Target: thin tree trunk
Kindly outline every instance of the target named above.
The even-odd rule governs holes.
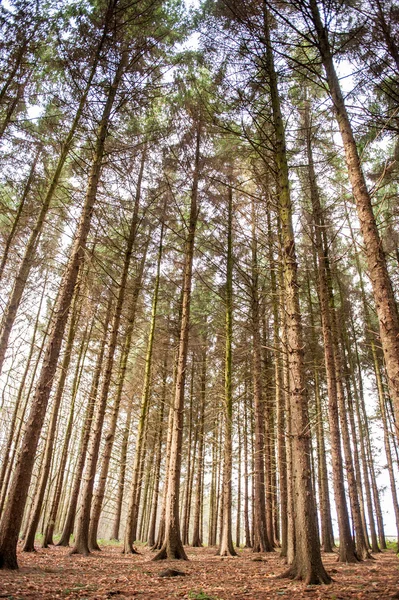
[[[233,218],[233,200],[232,187],[229,185],[228,194],[227,231],[227,253],[226,276],[225,315],[225,328],[226,336],[225,359],[225,387],[224,410],[224,423],[225,427],[224,444],[223,485],[223,517],[220,546],[217,553],[221,556],[236,556],[232,538],[232,442],[233,410],[232,377],[232,365],[233,311],[233,236],[232,232]]]
[[[24,542],[23,549],[24,552],[31,552],[35,551],[34,542],[42,508],[43,501],[50,473],[51,463],[53,459],[53,451],[59,412],[63,395],[66,380],[72,355],[72,351],[80,315],[81,308],[79,290],[80,285],[77,285],[74,298],[72,312],[64,355],[60,371],[60,375],[52,408],[52,412],[46,442],[44,462],[41,472],[39,487],[34,500],[34,506]]]
[[[73,530],[83,471],[86,459],[93,417],[102,369],[108,331],[112,310],[112,294],[110,294],[106,310],[102,340],[101,338],[97,359],[90,391],[88,397],[88,402],[85,414],[78,453],[78,459],[75,468],[75,472],[70,494],[70,499],[67,513],[61,537],[57,546],[69,546],[70,537]]]
[[[142,181],[146,156],[146,151],[144,150],[142,156],[139,173],[134,207],[124,260],[123,270],[119,290],[117,304],[115,312],[110,345],[107,358],[103,385],[99,402],[100,406],[105,408],[97,416],[96,428],[100,437],[104,418],[114,361],[114,357],[124,302],[132,254],[137,233]],[[126,369],[126,362],[124,362],[118,376],[117,390],[108,431],[105,438],[105,442],[101,458],[101,466],[98,487],[95,494],[91,511],[88,538],[88,545],[91,550],[100,550],[97,541],[97,531],[101,513],[109,467],[118,418]],[[94,478],[97,461],[93,459],[93,465],[90,477]]]
[[[134,283],[132,301],[123,350],[121,359],[119,387],[116,394],[122,393],[123,383],[127,367],[127,363],[131,345],[132,336],[134,329],[136,317],[137,303],[142,284],[143,275],[150,238],[148,238],[143,253],[138,273]],[[123,430],[120,457],[120,468],[118,484],[117,488],[116,511],[113,528],[111,539],[119,539],[119,532],[125,483],[127,453],[128,449],[129,433],[133,408],[133,396],[131,396],[127,410],[125,426]]]
[[[159,424],[157,436],[157,446],[155,462],[154,489],[153,493],[152,508],[148,538],[148,545],[152,548],[155,544],[155,532],[157,516],[159,496],[160,473],[162,458],[162,446],[164,426],[163,422],[165,409],[167,388],[168,364],[169,344],[166,344],[163,366],[162,385],[162,389],[159,413]]]
[[[321,204],[317,185],[313,159],[311,140],[311,128],[309,112],[309,104],[307,103],[304,114],[304,121],[306,140],[310,193],[313,211],[315,244],[318,262],[318,292],[320,305],[328,395],[328,413],[330,432],[334,495],[337,514],[339,533],[339,561],[344,562],[357,562],[358,558],[355,552],[355,548],[351,533],[344,483],[344,474],[341,444],[338,402],[338,392],[337,369],[333,331],[333,310],[330,305],[330,296],[327,271],[328,267],[328,258],[325,252],[321,231],[324,224],[322,214]]]
[[[168,481],[167,501],[165,519],[165,535],[162,548],[155,556],[153,560],[168,559],[187,559],[181,540],[179,517],[179,502],[183,420],[184,408],[184,389],[188,347],[190,316],[190,306],[195,234],[198,215],[198,187],[200,171],[200,156],[201,124],[197,123],[196,143],[189,223],[184,255],[184,266],[182,312],[177,367],[175,397],[173,408],[174,415]]]
[[[136,553],[133,544],[136,538],[139,503],[139,489],[141,485],[141,479],[140,475],[141,465],[144,455],[145,426],[147,420],[150,391],[153,347],[154,343],[156,321],[159,292],[160,276],[163,248],[164,222],[162,219],[158,253],[156,277],[152,305],[150,330],[148,338],[143,386],[139,421],[138,428],[132,479],[130,490],[130,494],[126,526],[125,531],[123,553]]]
[[[80,344],[80,348],[72,387],[72,397],[69,416],[65,433],[63,448],[62,449],[60,462],[58,468],[58,473],[55,490],[42,542],[43,549],[54,544],[53,539],[54,530],[63,487],[65,480],[65,472],[73,427],[73,423],[75,411],[75,403],[83,368],[87,350],[95,320],[94,315],[89,329],[87,325]]]
[[[201,359],[201,378],[199,428],[199,445],[198,460],[196,482],[196,488],[194,504],[194,518],[192,544],[193,547],[202,547],[201,524],[202,500],[204,457],[204,434],[205,416],[206,394],[207,370],[207,324],[205,321],[205,330],[202,343],[203,349]]]

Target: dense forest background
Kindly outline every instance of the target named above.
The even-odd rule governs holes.
[[[341,562],[365,560],[399,537],[398,470],[399,368],[399,205],[398,201],[399,9],[391,0],[207,1],[194,9],[177,0],[9,0],[0,5],[0,238],[1,244],[0,415],[0,568],[17,568],[16,547],[19,538],[26,553],[36,544],[71,544],[72,552],[86,554],[98,548],[98,538],[123,540],[124,553],[135,553],[137,540],[154,547],[154,558],[187,558],[184,546],[215,545],[221,555],[232,555],[241,544],[263,553],[278,549],[288,564],[287,574],[311,583],[330,582],[319,551],[337,551]]]

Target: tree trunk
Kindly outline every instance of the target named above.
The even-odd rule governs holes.
[[[225,377],[224,422],[225,427],[224,444],[223,487],[223,517],[220,546],[217,553],[221,556],[236,556],[232,539],[232,435],[233,413],[232,374],[232,347],[233,325],[233,236],[232,232],[233,220],[233,200],[232,187],[229,185],[228,194],[227,229],[227,254],[226,277],[225,314],[225,327],[226,337],[225,360]]]
[[[81,341],[74,379],[72,386],[72,397],[69,416],[65,433],[63,448],[62,449],[60,462],[58,468],[58,473],[55,490],[42,542],[42,547],[46,548],[50,545],[54,544],[53,539],[53,535],[63,487],[65,480],[65,469],[67,464],[68,452],[70,445],[72,431],[75,411],[75,403],[83,368],[88,346],[90,340],[95,319],[93,315],[90,327],[90,331],[87,325]]]
[[[338,403],[338,387],[332,317],[332,309],[330,303],[327,271],[328,267],[328,258],[325,252],[321,231],[324,225],[321,206],[313,160],[311,141],[311,128],[309,112],[309,103],[305,105],[304,119],[308,165],[308,173],[314,223],[314,241],[316,249],[318,262],[318,292],[321,316],[328,395],[328,412],[333,475],[333,485],[339,532],[339,561],[344,562],[358,562],[351,533],[344,483],[344,472],[341,445]]]
[[[70,499],[67,513],[61,537],[57,546],[69,546],[70,537],[72,533],[74,524],[83,471],[85,463],[89,441],[97,395],[103,363],[109,324],[111,317],[113,296],[110,294],[106,310],[102,338],[100,342],[95,369],[88,400],[78,452],[78,459],[75,468],[75,472],[73,482],[70,493]]]
[[[290,195],[284,126],[281,112],[277,81],[270,39],[269,16],[265,5],[265,25],[266,57],[271,99],[276,148],[275,156],[277,171],[279,199],[278,205],[281,224],[284,286],[286,305],[288,362],[290,371],[290,397],[293,477],[294,483],[295,532],[295,557],[287,575],[303,580],[307,584],[329,583],[331,579],[325,570],[322,562],[316,524],[316,513],[312,483],[310,459],[310,430],[305,379],[304,352],[303,345],[295,244],[292,220],[292,207]]]
[[[202,500],[203,479],[204,475],[203,471],[204,465],[204,432],[205,416],[206,394],[207,370],[207,325],[205,322],[205,331],[202,343],[203,347],[201,362],[201,389],[200,394],[201,400],[200,404],[199,425],[200,429],[199,434],[199,447],[197,471],[195,499],[194,504],[194,518],[192,544],[193,547],[202,547],[201,524]]]
[[[188,232],[185,246],[184,261],[182,312],[176,378],[175,399],[173,409],[174,413],[168,481],[168,487],[165,520],[165,535],[163,545],[153,560],[168,559],[187,559],[181,540],[179,517],[179,501],[181,462],[182,438],[184,406],[184,389],[188,347],[190,316],[190,306],[195,234],[198,215],[198,186],[200,171],[200,155],[201,125],[197,122],[196,144]]]
[[[136,316],[137,303],[142,284],[143,275],[150,238],[148,238],[144,249],[137,276],[134,283],[133,290],[133,294],[129,317],[122,354],[120,366],[120,377],[117,395],[122,392],[123,383],[127,366],[127,363],[131,345],[132,336],[135,324]],[[130,426],[131,424],[131,417],[133,409],[133,397],[131,397],[128,405],[125,425],[123,430],[120,457],[120,469],[117,489],[116,510],[111,539],[119,539],[119,532],[122,509],[123,498],[125,486],[126,465]]]
[[[140,474],[142,461],[144,457],[144,444],[145,438],[144,434],[147,418],[150,392],[153,346],[154,342],[160,279],[160,272],[162,259],[163,247],[164,221],[162,221],[160,236],[155,284],[153,296],[150,328],[147,345],[144,379],[138,428],[132,479],[130,490],[130,495],[126,526],[125,531],[123,553],[136,553],[133,546],[136,536],[137,528],[139,493],[139,489],[141,485],[141,479]]]
[[[44,461],[41,471],[39,487],[34,500],[34,506],[24,542],[23,549],[24,552],[31,552],[35,551],[34,543],[37,528],[42,510],[42,505],[48,482],[53,455],[53,451],[59,412],[60,408],[66,380],[72,355],[72,351],[75,338],[81,310],[79,290],[79,283],[75,291],[72,312],[64,355],[60,371],[60,375],[53,403],[51,417],[46,441]]]
[[[144,169],[146,154],[144,149],[142,156],[139,173],[134,207],[124,260],[123,270],[119,290],[117,304],[115,312],[111,339],[107,359],[102,390],[99,403],[104,407],[104,419],[114,361],[114,357],[124,302],[132,254],[137,233],[142,180]],[[88,545],[91,550],[100,550],[97,541],[97,531],[101,513],[109,467],[118,418],[126,369],[126,362],[123,362],[118,377],[117,390],[108,431],[105,438],[105,442],[102,454],[100,474],[98,485],[94,498],[90,516],[89,537]],[[93,464],[92,475],[93,479],[96,469],[96,464]],[[102,424],[98,423],[98,430],[101,437]]]

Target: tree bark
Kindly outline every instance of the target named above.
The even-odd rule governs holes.
[[[310,458],[310,430],[305,379],[304,355],[298,285],[296,252],[292,220],[292,207],[289,188],[289,181],[284,128],[281,111],[277,80],[271,44],[268,12],[265,5],[265,32],[267,73],[269,81],[276,147],[276,162],[278,182],[279,210],[281,225],[284,278],[284,286],[286,305],[288,362],[290,370],[290,394],[292,453],[294,481],[294,497],[296,540],[295,538],[295,559],[288,572],[289,576],[304,580],[306,584],[330,583],[331,579],[325,570],[322,562],[316,524],[316,512],[312,484]]]
[[[102,389],[99,404],[104,407],[104,419],[114,361],[114,357],[119,331],[120,322],[126,293],[126,289],[132,254],[137,233],[142,181],[146,156],[145,149],[142,155],[139,173],[134,207],[127,244],[125,252],[123,269],[114,318],[111,340],[108,353]],[[124,362],[118,376],[117,390],[108,431],[105,438],[105,444],[102,453],[100,475],[98,485],[91,510],[88,538],[88,545],[91,550],[100,550],[97,541],[98,526],[101,513],[112,450],[117,424],[126,368],[126,362]],[[97,424],[100,437],[103,423],[98,422]],[[94,477],[97,464],[93,464],[92,478]]]
[[[194,168],[191,195],[191,200],[187,239],[185,245],[182,308],[176,379],[175,396],[173,408],[174,415],[171,445],[171,449],[168,478],[168,485],[165,520],[165,535],[162,547],[152,560],[169,559],[187,559],[181,539],[179,517],[179,501],[183,420],[184,408],[184,389],[189,337],[190,313],[191,290],[195,235],[198,213],[198,187],[200,171],[200,158],[201,124],[197,123]]]
[[[232,347],[233,325],[233,236],[232,232],[233,220],[233,197],[232,188],[230,184],[228,191],[227,230],[227,253],[226,276],[225,315],[226,349],[225,347],[225,382],[224,415],[225,432],[224,439],[223,489],[223,517],[220,546],[218,550],[217,554],[221,556],[237,556],[233,546],[232,535],[232,436],[233,414],[232,373]]]

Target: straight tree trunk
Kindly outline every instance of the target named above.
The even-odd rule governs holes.
[[[194,165],[188,233],[185,246],[184,259],[182,310],[177,366],[175,396],[173,408],[174,416],[172,433],[165,521],[165,535],[162,547],[152,560],[169,559],[187,559],[181,539],[179,517],[179,501],[183,421],[185,376],[188,348],[192,275],[194,252],[195,233],[198,216],[198,187],[200,171],[200,156],[201,124],[197,123],[196,141]]]
[[[305,107],[304,116],[310,192],[313,212],[315,244],[318,264],[318,291],[321,315],[328,397],[328,413],[332,462],[334,495],[337,514],[339,534],[339,561],[344,562],[357,562],[358,558],[356,554],[351,532],[345,491],[343,462],[341,444],[338,402],[338,387],[335,352],[332,309],[330,303],[330,296],[327,271],[328,267],[328,258],[325,253],[321,230],[324,225],[321,206],[313,160],[311,137],[311,127],[309,113],[309,103]]]
[[[133,397],[131,397],[128,406],[125,425],[123,430],[120,457],[120,469],[117,490],[116,511],[111,539],[119,539],[119,532],[125,483],[127,453],[128,449],[129,433],[133,408]],[[129,318],[121,360],[120,368],[120,372],[124,380],[131,343],[133,333],[136,319],[137,303],[142,284],[142,280],[149,242],[148,238],[140,264],[139,271],[134,283],[133,294]],[[122,392],[123,381],[121,377],[117,393]]]
[[[229,185],[228,194],[227,231],[227,254],[226,277],[225,314],[225,327],[226,337],[225,360],[225,387],[224,410],[224,423],[225,427],[224,444],[223,483],[223,517],[220,546],[218,550],[217,554],[221,556],[237,556],[233,546],[232,535],[232,436],[233,414],[232,373],[232,348],[233,326],[233,236],[232,232],[233,220],[233,198],[232,187]]]
[[[106,407],[111,380],[114,358],[120,323],[126,293],[126,289],[132,254],[137,233],[142,181],[146,156],[146,152],[144,149],[141,161],[134,207],[127,244],[125,252],[124,262],[113,326],[113,332],[107,358],[103,387],[101,392],[100,405]],[[94,498],[91,510],[88,545],[91,550],[100,550],[97,541],[98,526],[101,513],[109,467],[118,419],[127,362],[123,362],[118,377],[118,381],[116,395],[113,407],[108,431],[105,438],[105,443],[102,454],[99,482]],[[97,466],[93,464],[93,478]],[[97,426],[101,434],[102,425]]]
[[[168,362],[169,344],[166,344],[163,366],[162,385],[161,403],[159,411],[159,425],[157,435],[157,440],[155,464],[154,487],[153,493],[152,508],[148,538],[148,545],[152,548],[155,544],[155,533],[157,517],[159,496],[160,473],[161,469],[164,423],[163,424],[166,401],[168,369]]]
[[[72,386],[72,399],[70,407],[70,411],[66,429],[60,462],[58,468],[58,472],[55,490],[42,542],[42,547],[45,548],[50,545],[54,545],[53,538],[54,529],[57,517],[63,486],[65,482],[65,473],[68,457],[68,453],[72,434],[75,411],[75,403],[83,368],[89,342],[91,337],[92,331],[94,325],[95,317],[93,316],[90,327],[87,326],[82,338],[75,372],[74,380]]]
[[[199,428],[199,447],[196,482],[196,487],[194,505],[194,518],[192,544],[193,547],[202,547],[201,524],[202,500],[204,457],[204,448],[205,444],[204,435],[205,417],[206,395],[207,369],[207,323],[205,323],[205,331],[202,343],[203,349],[201,359],[201,378]]]
[[[262,378],[261,344],[260,333],[260,314],[258,280],[258,270],[256,224],[255,207],[252,200],[252,263],[251,286],[251,315],[252,319],[253,377],[254,410],[255,424],[254,478],[254,487],[255,491],[254,502],[254,525],[253,552],[269,552],[273,550],[266,524],[265,485],[264,440],[264,424],[265,420]]]
[[[290,371],[290,392],[292,459],[294,488],[295,528],[295,557],[287,575],[303,580],[307,584],[329,583],[331,579],[325,570],[322,562],[316,524],[316,511],[312,483],[310,459],[310,428],[307,401],[301,317],[299,301],[297,265],[292,217],[292,205],[290,196],[284,127],[281,111],[277,80],[270,38],[269,16],[265,5],[265,32],[267,73],[269,81],[276,147],[275,157],[277,170],[279,201],[279,211],[282,239],[284,288],[286,304],[288,362]]]
[[[154,291],[153,296],[150,328],[147,345],[146,360],[139,421],[138,428],[133,471],[133,476],[130,489],[130,495],[126,527],[124,541],[123,553],[136,553],[133,544],[136,538],[139,504],[139,488],[141,485],[141,464],[144,459],[145,431],[149,405],[153,350],[159,292],[160,276],[163,248],[164,221],[162,221],[158,254],[157,267]]]

